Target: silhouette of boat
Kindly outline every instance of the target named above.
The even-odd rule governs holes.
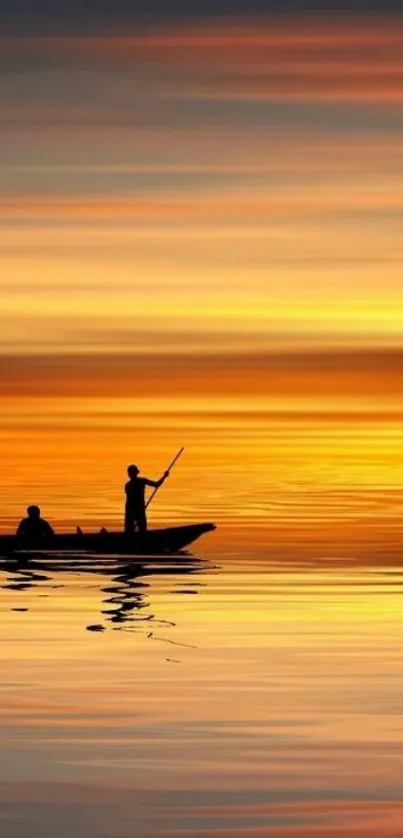
[[[127,555],[153,555],[163,553],[174,553],[188,546],[202,535],[215,529],[215,525],[211,523],[196,524],[149,530],[143,533],[135,532],[128,534],[121,532],[109,532],[103,529],[96,533],[84,533],[80,531],[73,534],[56,534],[45,541],[32,541],[13,535],[0,535],[0,555],[7,556],[16,553],[26,552],[45,553],[65,552],[74,553],[90,552],[100,555],[122,554]]]

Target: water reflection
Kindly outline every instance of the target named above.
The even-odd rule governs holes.
[[[24,591],[31,589],[39,582],[48,581],[50,577],[42,573],[35,571],[25,564],[21,565],[15,562],[8,561],[6,562],[0,562],[0,570],[12,574],[7,579],[6,583],[1,585],[0,587],[7,590]]]
[[[401,777],[403,769],[401,720],[403,622],[402,617],[403,576],[401,567],[375,564],[377,545],[337,542],[329,559],[320,544],[302,543],[299,552],[285,539],[266,550],[246,550],[250,532],[226,554],[218,554],[219,572],[193,556],[143,558],[132,561],[86,556],[41,558],[24,565],[4,562],[0,567],[3,642],[0,657],[5,675],[1,689],[3,766],[0,770],[0,805],[7,838],[27,838],[31,835],[90,838],[171,837],[248,838],[252,835],[291,838],[365,836],[396,838],[402,835]],[[397,562],[399,543],[389,553]],[[29,613],[11,613],[29,607]]]
[[[47,588],[55,589],[69,584],[74,577],[86,575],[99,577],[99,591],[102,596],[100,609],[100,613],[111,628],[137,630],[140,624],[152,622],[162,625],[176,625],[172,620],[160,619],[153,613],[148,613],[144,616],[142,612],[151,606],[150,596],[153,580],[157,577],[179,577],[182,585],[182,578],[201,573],[212,567],[211,563],[184,552],[175,556],[165,556],[148,558],[126,557],[122,560],[117,557],[109,558],[82,555],[73,557],[50,556],[46,559],[42,556],[25,558],[0,560],[0,589],[19,592],[24,592]],[[186,589],[178,589],[176,593],[197,594],[200,586]],[[87,626],[90,630],[101,630],[106,628],[98,623]]]

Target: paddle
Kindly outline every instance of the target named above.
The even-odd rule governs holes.
[[[183,452],[184,451],[184,447],[182,447],[175,456],[170,464],[166,470],[166,471],[170,471],[173,467]],[[146,510],[149,505],[160,487],[161,486],[157,486],[152,493],[149,498],[145,506]]]

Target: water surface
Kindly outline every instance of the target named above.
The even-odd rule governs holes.
[[[156,478],[183,443],[185,453],[150,509],[150,525],[215,520],[219,528],[196,543],[193,557],[118,562],[117,557],[37,561],[24,567],[0,562],[1,668],[1,706],[0,829],[3,837],[115,838],[280,836],[284,838],[343,835],[399,836],[403,833],[402,786],[403,638],[402,529],[403,433],[398,414],[382,415],[351,397],[348,405],[303,405],[235,400],[185,402],[132,399],[10,399],[2,400],[0,443],[1,531],[12,531],[28,503],[38,503],[57,531],[104,525],[118,529],[122,521],[125,465],[137,461],[148,476]]]
[[[271,533],[254,540],[252,531],[225,529],[202,539],[195,557],[119,562],[112,558],[34,560],[24,568],[2,562],[0,578],[2,688],[1,826],[6,838],[27,838],[33,834],[109,838],[191,835],[207,836],[400,835],[402,831],[403,583],[398,544],[389,544],[386,564],[378,565],[383,539],[364,542],[363,536],[334,539]]]

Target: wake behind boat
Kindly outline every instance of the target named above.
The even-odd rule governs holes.
[[[120,554],[127,555],[153,555],[161,553],[174,553],[190,545],[202,535],[215,529],[215,525],[210,523],[195,524],[128,533],[122,532],[109,532],[104,530],[94,533],[84,533],[80,531],[73,534],[65,533],[57,534],[53,533],[45,539],[31,539],[18,535],[0,535],[0,555],[7,556],[24,552],[47,553],[64,552],[75,553],[88,552],[104,555]]]

